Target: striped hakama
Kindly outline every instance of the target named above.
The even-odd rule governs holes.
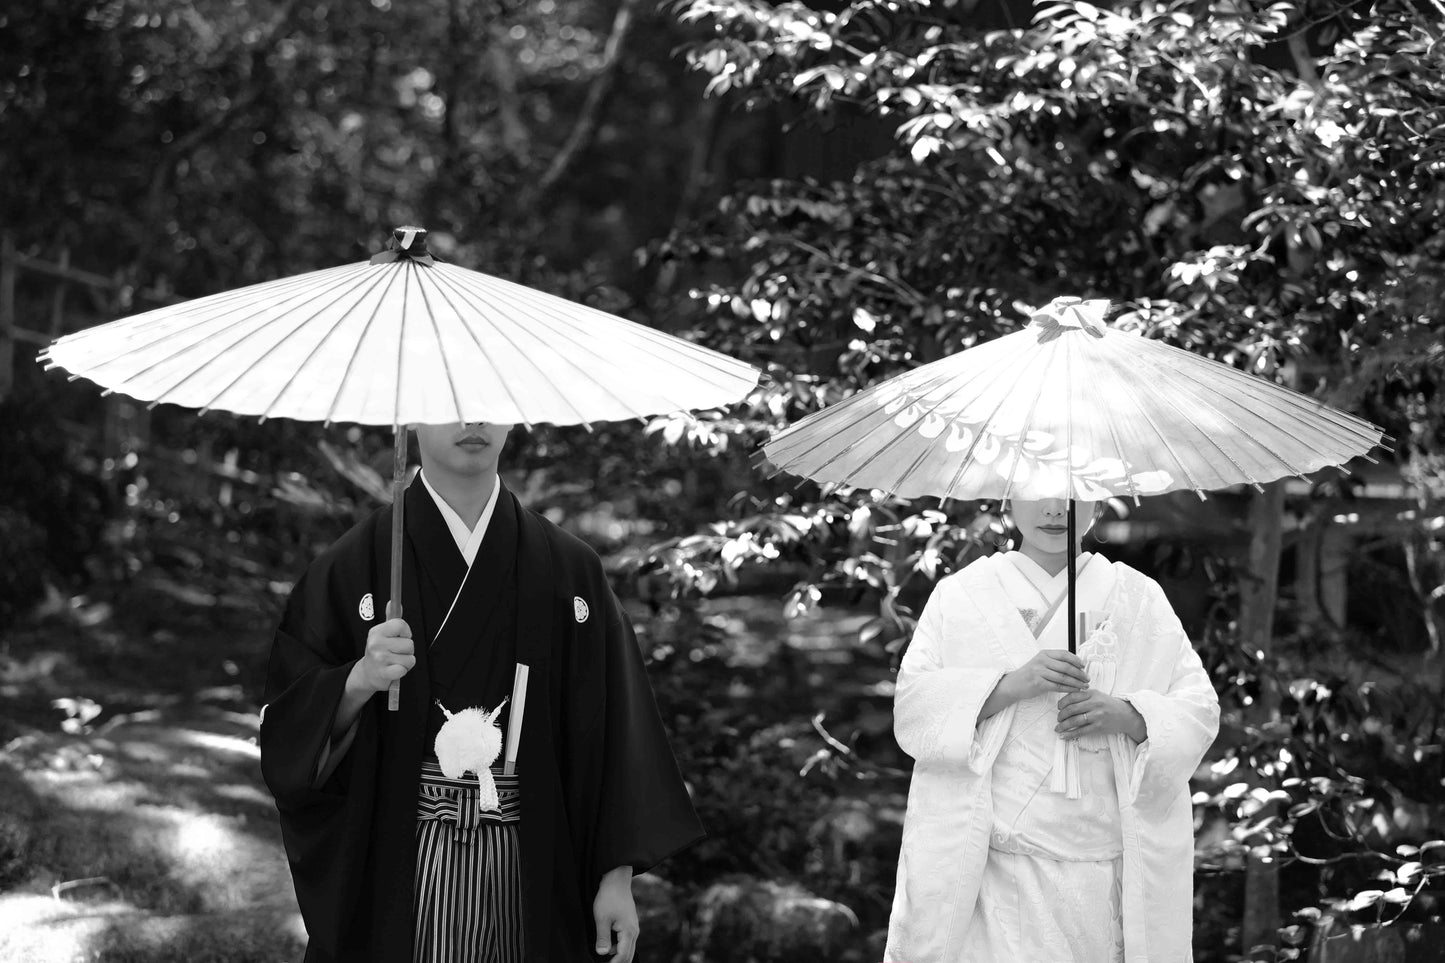
[[[518,775],[503,775],[499,766],[493,769],[501,812],[478,813],[479,786],[475,777],[448,779],[433,759],[423,761],[417,813],[414,963],[522,963],[524,930],[519,842],[520,802]]]

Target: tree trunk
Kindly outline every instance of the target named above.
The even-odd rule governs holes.
[[[1294,544],[1295,596],[1300,626],[1307,631],[1314,631],[1326,621],[1321,596],[1321,569],[1324,532],[1329,513],[1323,503],[1315,503],[1303,521]]]
[[[540,180],[531,203],[537,204],[569,173],[591,144],[601,121],[603,112],[621,67],[624,47],[629,35],[638,0],[620,0],[611,31],[604,47],[602,66],[591,85],[573,128],[564,144]]]
[[[1240,639],[1251,650],[1270,655],[1278,588],[1284,504],[1284,481],[1275,481],[1254,496],[1250,505],[1249,524],[1252,535],[1249,553],[1249,566],[1241,585]],[[1280,923],[1278,861],[1250,854],[1246,866],[1245,899],[1241,949],[1247,955],[1253,946],[1277,944]],[[1277,696],[1269,686],[1262,686],[1260,703],[1253,708],[1255,720],[1268,722],[1277,711]]]
[[[11,392],[14,382],[14,330],[16,326],[15,289],[17,269],[15,261],[16,249],[13,237],[7,230],[0,239],[0,402]]]

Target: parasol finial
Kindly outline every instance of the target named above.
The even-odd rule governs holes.
[[[374,255],[370,260],[372,264],[386,264],[405,259],[428,266],[435,264],[435,259],[427,248],[427,229],[417,226],[405,225],[394,228],[386,250]]]

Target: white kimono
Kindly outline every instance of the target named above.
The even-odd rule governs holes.
[[[939,584],[926,607],[898,676],[894,727],[900,745],[915,759],[885,961],[889,963],[1110,963],[1177,963],[1191,959],[1193,827],[1188,781],[1218,731],[1218,702],[1210,682],[1161,589],[1151,579],[1124,565],[1085,555],[1078,560],[1077,608],[1094,614],[1097,627],[1080,647],[1096,689],[1128,699],[1145,719],[1150,737],[1140,745],[1119,734],[1082,741],[1072,761],[1055,734],[1057,694],[1023,700],[978,723],[979,710],[1004,673],[1027,663],[1041,648],[1066,648],[1067,607],[1061,604],[1036,639],[1029,622],[1041,618],[1066,576],[1053,580],[1013,553],[979,560]]]

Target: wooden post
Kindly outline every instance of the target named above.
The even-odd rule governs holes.
[[[63,282],[56,284],[52,297],[50,325],[49,335],[52,339],[60,336],[63,332],[66,301],[69,285]],[[62,249],[59,256],[58,265],[62,272],[67,272],[70,267],[70,253],[68,247]]]
[[[17,267],[14,236],[7,231],[0,235],[0,401],[4,401],[13,389],[14,381],[14,354],[16,322],[15,292]]]
[[[1295,593],[1299,624],[1302,630],[1312,633],[1323,628],[1325,621],[1321,588],[1321,569],[1323,534],[1333,509],[1331,502],[1313,502],[1304,515],[1294,543]]]
[[[1320,544],[1319,577],[1322,613],[1328,622],[1339,629],[1346,625],[1349,593],[1349,565],[1354,554],[1355,538],[1345,526],[1336,524],[1329,518],[1323,518],[1325,525],[1321,533]]]
[[[1284,504],[1284,481],[1275,481],[1252,497],[1249,515],[1251,537],[1248,569],[1241,582],[1240,639],[1250,651],[1262,652],[1267,658],[1271,650],[1281,554]],[[1241,948],[1246,957],[1258,945],[1277,945],[1280,920],[1279,897],[1279,864],[1277,859],[1259,857],[1252,854],[1247,856]],[[1267,687],[1261,687],[1261,702],[1253,708],[1258,722],[1270,722],[1277,709],[1276,694]]]

